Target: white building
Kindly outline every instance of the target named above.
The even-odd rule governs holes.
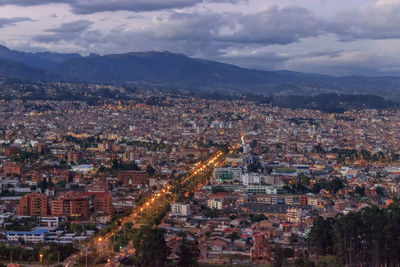
[[[190,206],[189,204],[175,203],[171,205],[171,215],[174,216],[186,216],[190,215]]]
[[[18,232],[10,231],[5,233],[7,240],[11,242],[18,242],[20,238],[25,242],[28,243],[40,243],[38,242],[44,243],[45,239],[45,235],[50,231],[42,229],[41,229],[39,230],[35,230],[28,232]]]
[[[292,209],[288,209],[286,215],[286,219],[288,222],[292,222],[296,223],[301,222],[302,218],[303,218],[304,214],[303,210],[299,208],[290,208]]]
[[[247,186],[247,185],[252,184],[260,184],[262,179],[263,178],[259,175],[254,173],[244,173],[246,174],[242,174],[240,178],[241,183]]]
[[[222,200],[218,199],[211,199],[207,200],[207,206],[212,209],[216,209],[221,210],[223,209],[223,204]]]
[[[262,185],[256,185],[252,184],[254,185],[248,185],[246,189],[247,193],[250,194],[263,194],[274,195],[283,193],[283,190],[281,186]]]
[[[38,225],[44,227],[52,227],[57,228],[59,225],[59,218],[57,217],[38,217]]]

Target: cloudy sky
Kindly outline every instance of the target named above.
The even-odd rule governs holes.
[[[86,55],[93,53],[103,54],[153,50],[183,53],[190,56],[236,64],[244,67],[268,70],[286,69],[295,71],[321,73],[336,75],[400,75],[400,0],[0,0],[0,43],[14,49],[26,51],[37,51],[76,52]]]

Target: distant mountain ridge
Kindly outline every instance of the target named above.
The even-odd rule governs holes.
[[[0,77],[5,77],[16,78],[26,80],[35,80],[52,81],[60,79],[57,74],[51,73],[41,69],[25,65],[21,63],[4,59],[0,57]]]
[[[77,54],[64,54],[48,52],[29,53],[12,50],[4,46],[0,46],[0,58],[21,63],[30,66],[43,69],[49,71],[50,71],[57,65],[74,58],[79,58],[83,56]]]
[[[355,94],[374,94],[393,99],[400,99],[400,77],[373,77],[351,76],[341,77],[285,71],[265,71],[245,69],[234,65],[201,59],[191,58],[184,55],[167,52],[141,52],[121,54],[82,56],[78,54],[63,54],[46,52],[40,53],[28,53],[11,50],[0,45],[0,76],[32,80],[57,80],[100,83],[163,88],[174,88],[234,94],[238,93],[242,94],[279,95],[314,95],[324,93]]]

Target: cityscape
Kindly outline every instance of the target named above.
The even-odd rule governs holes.
[[[107,99],[108,103],[92,106],[80,101],[10,100],[1,102],[2,189],[1,204],[1,217],[3,241],[1,259],[13,262],[39,262],[72,266],[86,263],[107,265],[130,264],[133,256],[154,267],[166,261],[188,267],[195,263],[220,264],[270,264],[279,260],[293,263],[299,259],[312,261],[317,253],[329,254],[326,236],[326,225],[331,218],[342,218],[378,207],[381,213],[395,204],[400,190],[399,179],[400,123],[399,110],[373,110],[351,111],[340,114],[323,113],[317,110],[295,110],[240,100],[218,100],[180,96],[162,92],[138,89],[132,99],[124,103]],[[159,238],[157,243],[141,243],[136,235],[146,235],[150,238]],[[326,258],[327,264],[340,263],[339,259]],[[358,261],[358,254],[342,261]],[[316,232],[316,221],[324,226]],[[310,242],[310,235],[315,237],[314,243]]]
[[[340,1],[201,0],[29,1],[0,1],[0,267],[59,267],[116,266],[159,267],[210,267],[233,266],[279,267],[400,266],[400,86],[398,32],[400,5],[399,0],[350,0],[347,7]]]

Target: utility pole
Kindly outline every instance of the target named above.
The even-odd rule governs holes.
[[[14,251],[10,250],[10,262],[11,264],[13,260],[12,255],[13,257],[13,252]]]
[[[60,251],[58,251],[58,264],[60,264]]]

